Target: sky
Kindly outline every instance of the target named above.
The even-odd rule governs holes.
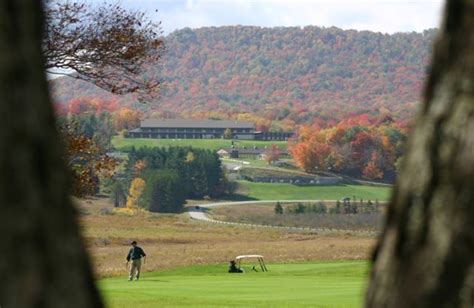
[[[439,26],[443,4],[442,0],[367,0],[360,1],[340,0],[221,0],[119,0],[120,3],[126,7],[148,12],[152,18],[160,20],[165,34],[187,27],[194,28],[209,26],[240,25],[250,25],[266,27],[285,26],[305,26],[309,25],[329,27],[334,26],[344,29],[369,30],[386,33],[421,31]],[[86,0],[95,3],[101,3],[105,0]]]

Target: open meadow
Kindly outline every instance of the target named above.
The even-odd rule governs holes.
[[[368,258],[377,238],[370,236],[362,236],[348,233],[320,234],[305,232],[291,232],[284,230],[217,225],[191,220],[187,213],[175,215],[140,213],[134,215],[115,213],[108,199],[93,198],[78,201],[81,213],[80,220],[82,231],[93,260],[95,270],[98,277],[126,276],[125,259],[131,241],[136,239],[145,250],[148,256],[145,271],[153,271],[188,266],[212,264],[222,264],[238,255],[245,254],[263,254],[269,263],[288,263],[330,260],[364,260]]]
[[[81,226],[99,283],[99,287],[108,307],[182,307],[186,306],[201,307],[233,307],[237,306],[282,307],[356,307],[361,305],[367,269],[367,261],[377,237],[349,231],[319,234],[312,232],[294,232],[285,230],[210,224],[190,219],[187,213],[173,215],[141,212],[132,215],[114,209],[109,200],[104,197],[76,200],[79,209]],[[141,281],[128,282],[125,258],[133,239],[148,253]],[[263,254],[270,272],[264,273],[250,271],[251,262],[245,264],[246,274],[227,274],[227,262],[240,254]]]

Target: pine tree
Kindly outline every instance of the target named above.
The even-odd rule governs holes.
[[[144,194],[144,199],[149,210],[153,212],[172,213],[180,212],[182,209],[185,202],[185,197],[182,191],[180,178],[175,170],[164,170],[159,172],[150,172],[147,176],[147,185]]]
[[[277,202],[274,209],[275,214],[278,214],[279,215],[283,214],[283,207],[282,207],[280,202],[278,200]]]

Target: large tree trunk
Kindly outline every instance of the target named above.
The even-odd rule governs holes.
[[[1,0],[0,5],[0,216],[0,233],[2,237],[0,247],[0,304],[1,308],[22,307],[101,307],[101,302],[95,287],[87,256],[76,223],[76,215],[68,195],[69,179],[60,155],[62,151],[55,126],[53,111],[48,94],[48,87],[44,72],[41,52],[42,20],[42,0]]]
[[[397,183],[382,238],[375,252],[371,280],[367,293],[366,307],[473,307],[474,303],[474,0],[453,0],[447,2],[444,21],[435,45],[434,56],[430,75],[425,91],[424,104],[411,137],[404,165]]]

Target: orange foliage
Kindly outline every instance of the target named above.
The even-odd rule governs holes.
[[[362,172],[363,177],[367,179],[379,179],[383,178],[383,173],[377,166],[377,156],[378,156],[376,152],[373,152],[370,160],[365,167]]]
[[[114,129],[119,132],[120,131],[125,129],[128,130],[136,128],[140,126],[141,113],[139,111],[130,109],[131,108],[122,108],[120,109],[119,109],[113,113],[113,121]]]
[[[352,119],[346,119],[333,126],[322,128],[318,125],[300,127],[297,136],[289,142],[289,151],[298,167],[309,172],[314,172],[318,170],[331,170],[357,176],[362,176],[368,179],[383,179],[386,172],[390,173],[393,180],[396,161],[400,158],[407,130],[390,121],[382,123],[366,116],[359,116]]]
[[[79,197],[97,194],[99,187],[99,176],[110,177],[113,175],[117,162],[112,158],[106,155],[105,150],[100,148],[93,140],[81,135],[77,135],[67,132],[63,132],[66,145],[66,162],[73,175],[73,189],[72,194]]]

